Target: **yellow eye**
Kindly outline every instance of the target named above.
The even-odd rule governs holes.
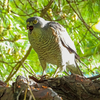
[[[39,21],[35,20],[34,19],[33,24],[37,24],[38,22]]]
[[[27,26],[29,23],[30,22],[27,22]]]

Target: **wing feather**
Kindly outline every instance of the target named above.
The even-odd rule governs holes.
[[[76,49],[74,43],[71,39],[66,30],[63,26],[56,22],[51,21],[51,22],[48,23],[53,32],[53,33],[56,37],[56,41],[58,37],[58,40],[59,38],[62,44],[70,53],[74,53],[75,54],[75,58],[79,59],[80,58],[78,54],[76,53]]]

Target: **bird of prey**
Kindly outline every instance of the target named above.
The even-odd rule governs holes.
[[[28,37],[31,45],[38,55],[39,60],[44,72],[46,68],[46,63],[51,63],[49,64],[57,65],[57,70],[54,72],[58,73],[66,70],[67,67],[69,69],[71,73],[73,73],[81,75],[81,72],[78,67],[77,67],[75,62],[76,60],[79,56],[77,55],[75,46],[73,42],[68,34],[66,30],[63,26],[56,22],[52,21],[47,21],[44,19],[40,17],[35,16],[35,17],[28,18],[26,21],[27,25],[28,33]]]

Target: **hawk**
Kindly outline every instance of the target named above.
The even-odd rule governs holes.
[[[81,71],[79,69],[76,65],[76,60],[79,56],[77,55],[75,46],[73,42],[67,32],[65,28],[60,24],[56,22],[52,21],[47,21],[44,19],[40,17],[35,16],[35,17],[28,18],[26,21],[27,25],[28,33],[28,37],[31,45],[38,55],[39,60],[43,69],[43,73],[45,71],[46,67],[46,63],[51,63],[49,64],[57,65],[57,68],[55,72],[58,73],[66,70],[67,67],[69,69],[71,73],[73,73],[81,75]]]

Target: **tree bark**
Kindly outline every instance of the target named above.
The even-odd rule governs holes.
[[[22,76],[18,76],[16,79],[16,80],[12,85],[11,87],[7,87],[6,83],[0,81],[0,100],[100,100],[100,80],[97,80],[93,81],[82,76],[77,75],[73,74],[69,76],[58,77],[56,78],[52,78],[46,79],[45,77],[41,77],[41,79],[39,80],[36,78],[32,76],[30,76],[30,79],[28,79]]]

